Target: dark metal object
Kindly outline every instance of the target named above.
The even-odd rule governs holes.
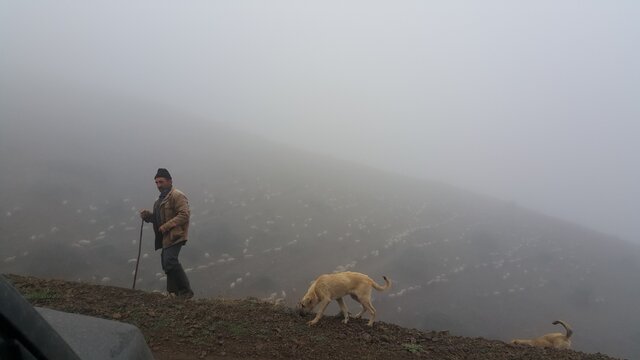
[[[153,360],[153,356],[145,341],[144,336],[137,327],[129,324],[87,316],[62,312],[43,308],[34,308],[11,284],[4,276],[0,275],[0,359],[6,360]]]
[[[81,360],[71,348],[51,326],[31,305],[4,277],[0,275],[0,354],[0,358],[15,359],[58,359]]]

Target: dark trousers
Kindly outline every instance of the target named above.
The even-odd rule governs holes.
[[[176,295],[188,297],[189,298],[193,296],[193,291],[191,290],[189,280],[180,263],[178,257],[181,249],[184,243],[182,242],[162,249],[161,253],[161,264],[163,270],[167,276],[167,292],[172,293]]]
[[[181,265],[179,262],[178,257],[181,249],[184,243],[182,242],[177,244],[176,244],[166,248],[163,248],[161,252],[161,262],[162,268],[165,274]]]

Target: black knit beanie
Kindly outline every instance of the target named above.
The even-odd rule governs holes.
[[[154,178],[162,177],[171,180],[172,178],[170,174],[167,169],[163,168],[159,168]]]

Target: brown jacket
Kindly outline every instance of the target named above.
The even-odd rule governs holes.
[[[145,219],[146,222],[152,222],[155,234],[155,249],[166,248],[180,242],[186,242],[188,238],[188,233],[190,214],[189,204],[186,195],[176,188],[173,188],[162,201],[160,199],[156,200],[156,204],[160,200],[160,212],[159,216],[160,222],[156,224],[156,214],[154,213]],[[161,233],[160,228],[163,227],[165,231]],[[154,209],[156,208],[154,203]]]

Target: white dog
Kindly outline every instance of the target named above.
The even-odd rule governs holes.
[[[342,297],[349,295],[362,305],[362,311],[354,317],[359,319],[367,310],[371,314],[370,319],[367,325],[371,327],[375,319],[376,311],[371,302],[371,289],[374,288],[379,291],[383,291],[389,288],[391,284],[387,277],[383,276],[385,282],[384,286],[379,285],[365,274],[354,272],[341,272],[339,273],[320,275],[316,280],[312,282],[307,292],[302,299],[299,304],[301,311],[310,311],[318,305],[320,305],[319,309],[314,319],[308,322],[309,325],[314,325],[319,321],[329,303],[333,300],[337,301],[344,316],[343,323],[347,324],[349,317],[349,313]]]
[[[561,333],[549,333],[537,338],[533,339],[515,339],[511,341],[512,344],[523,345],[527,345],[539,347],[550,347],[560,349],[566,349],[570,348],[571,344],[570,338],[573,332],[570,326],[566,323],[560,320],[558,320],[551,323],[555,325],[560,324],[564,327],[566,331],[566,335]]]

